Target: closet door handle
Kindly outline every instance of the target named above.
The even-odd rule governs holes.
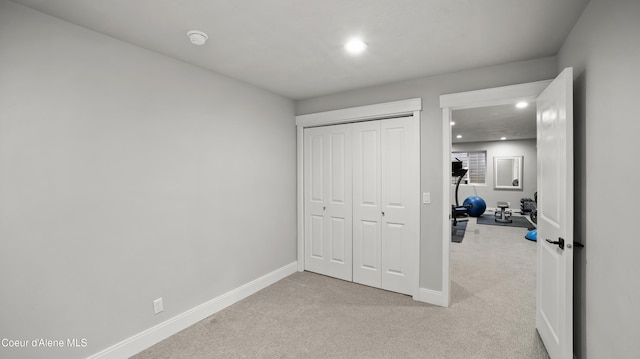
[[[385,212],[383,210],[382,212],[382,216],[385,216]]]
[[[323,206],[323,211],[327,210],[326,209],[326,206]]]

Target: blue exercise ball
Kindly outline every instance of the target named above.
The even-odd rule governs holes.
[[[470,196],[464,200],[463,205],[466,206],[471,205],[471,207],[468,211],[468,214],[473,217],[478,217],[482,215],[485,211],[486,209],[486,203],[481,197],[475,196]]]

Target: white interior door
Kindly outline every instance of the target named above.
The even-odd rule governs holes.
[[[381,166],[380,121],[353,123],[353,224],[353,278],[354,282],[376,287],[381,287],[381,207]]]
[[[419,187],[417,170],[419,165],[416,156],[418,143],[411,117],[402,118],[380,121],[381,133],[381,202],[382,206],[381,237],[382,256],[381,265],[381,288],[411,295],[415,289],[414,277],[419,269],[415,267],[416,248],[419,248],[418,235],[419,218],[418,214],[419,202]]]
[[[318,273],[346,280],[352,280],[352,210],[351,133],[349,124],[305,129],[305,157],[304,164],[305,170],[305,269]]]
[[[573,113],[572,109],[573,89],[573,68],[567,68],[542,92],[537,101],[537,145],[538,207],[537,276],[536,301],[536,326],[551,358],[552,359],[568,359],[573,358],[573,237]]]

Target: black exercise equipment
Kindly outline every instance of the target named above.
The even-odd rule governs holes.
[[[457,218],[460,217],[467,217],[469,210],[473,206],[472,204],[460,206],[459,202],[458,195],[459,186],[463,178],[469,170],[462,167],[463,162],[456,158],[456,161],[452,161],[452,177],[458,177],[458,180],[456,181],[455,194],[455,198],[456,204],[452,206],[452,213],[453,225],[456,226],[458,221]]]
[[[534,199],[536,204],[536,208],[531,211],[530,216],[531,221],[535,224],[537,224],[537,192],[535,192],[534,195]]]
[[[537,192],[535,192],[534,195],[534,199],[528,198],[523,198],[520,200],[521,204],[521,209],[520,214],[524,215],[528,213],[530,217],[532,222],[537,225]]]
[[[531,213],[532,211],[536,209],[536,203],[534,199],[528,198],[521,198],[520,201],[520,213],[523,215]]]

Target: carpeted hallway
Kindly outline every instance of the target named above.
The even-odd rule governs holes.
[[[520,228],[479,225],[471,218],[462,243],[451,243],[452,289],[452,303],[450,308],[443,308],[415,301],[410,297],[306,272],[294,274],[177,334],[133,357],[137,359],[156,358],[450,358],[549,358],[535,330],[535,243],[523,239],[527,229]]]

